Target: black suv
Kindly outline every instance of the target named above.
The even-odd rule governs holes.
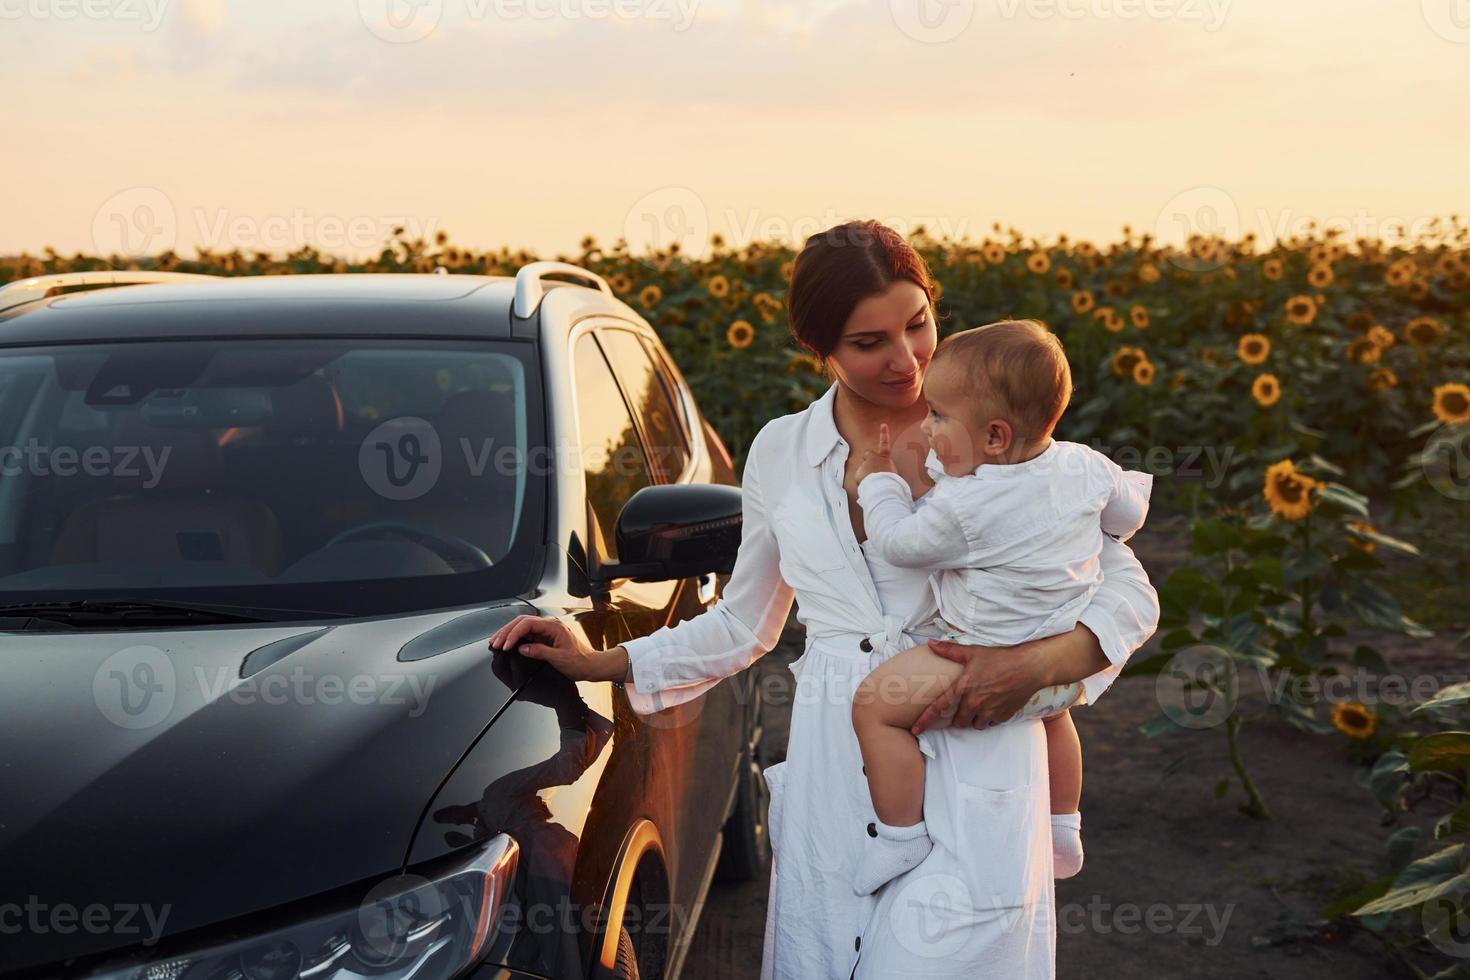
[[[740,542],[740,495],[729,455],[650,326],[591,272],[561,263],[534,263],[513,277],[375,275],[221,278],[150,272],[82,273],[17,281],[0,292],[0,974],[160,980],[677,976],[711,878],[755,876],[767,860],[754,672],[730,679],[693,703],[638,717],[617,685],[571,682],[533,659],[487,649],[486,638],[517,614],[555,615],[603,647],[697,614],[714,602]]]

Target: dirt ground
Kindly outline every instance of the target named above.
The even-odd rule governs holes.
[[[1238,784],[1221,800],[1213,792],[1218,779],[1231,773],[1223,727],[1147,738],[1137,728],[1160,711],[1154,677],[1121,678],[1097,704],[1073,711],[1084,751],[1083,832],[1086,860],[1080,875],[1057,883],[1058,978],[1255,978],[1361,980],[1414,975],[1407,965],[1350,917],[1323,922],[1320,910],[1375,874],[1391,827],[1381,827],[1377,802],[1358,780],[1343,735],[1309,736],[1283,723],[1260,721],[1243,727],[1242,754],[1273,815],[1258,821],[1237,812]],[[705,980],[757,977],[768,887],[764,877],[748,884],[713,886],[683,976]],[[1468,623],[1457,623],[1427,641],[1373,636],[1391,669],[1410,677],[1427,673],[1448,683],[1470,678],[1470,663],[1453,645]],[[1178,560],[1180,536],[1157,533],[1135,539],[1135,549],[1156,584]],[[781,644],[756,666],[758,671],[782,673],[802,649],[802,632],[793,615]],[[787,723],[782,706],[766,712],[768,765],[785,757]],[[1242,704],[1248,714],[1264,705],[1256,678],[1241,675]],[[1447,961],[1425,958],[1415,962],[1431,975]],[[1153,653],[1157,637],[1135,657]]]

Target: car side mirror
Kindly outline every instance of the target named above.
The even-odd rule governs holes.
[[[636,492],[623,507],[616,521],[615,537],[620,561],[601,566],[603,579],[624,577],[649,582],[701,576],[711,573],[727,574],[733,569],[742,537],[743,496],[740,488],[719,484],[652,485]]]

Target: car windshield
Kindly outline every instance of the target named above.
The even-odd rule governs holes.
[[[207,602],[360,615],[450,606],[515,595],[527,589],[544,528],[546,481],[528,462],[527,446],[545,445],[532,345],[514,342],[275,338],[90,344],[0,349],[0,605],[93,599]]]

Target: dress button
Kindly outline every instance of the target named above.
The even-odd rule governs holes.
[[[859,646],[863,652],[871,652],[873,648],[869,638],[865,638],[860,641]]]
[[[866,829],[869,836],[872,837],[877,837],[877,835],[875,823],[869,822]]]

